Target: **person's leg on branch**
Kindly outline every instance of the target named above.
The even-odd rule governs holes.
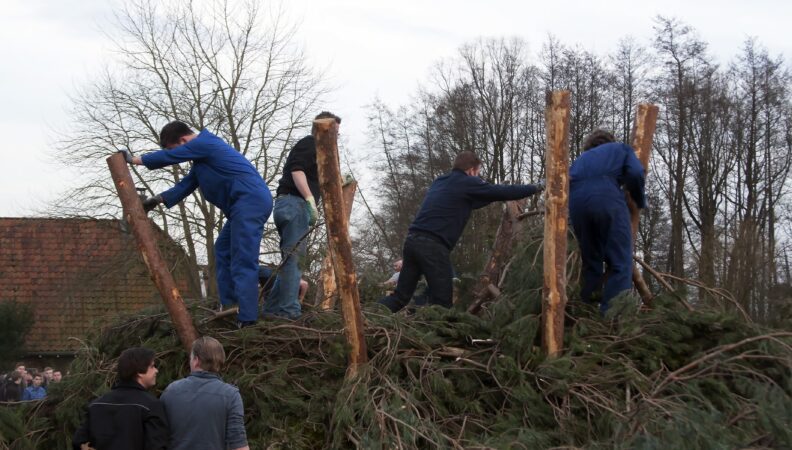
[[[607,233],[605,248],[605,260],[609,270],[608,277],[605,282],[600,310],[604,314],[609,307],[609,301],[623,292],[632,288],[633,255],[632,234],[629,212],[625,204],[616,204],[606,210],[610,218],[610,226]]]
[[[389,308],[393,313],[397,312],[406,306],[410,301],[415,291],[418,282],[422,274],[416,250],[421,244],[408,235],[403,246],[403,262],[402,267],[396,287],[393,293],[381,299],[379,303],[384,305]]]
[[[453,289],[453,270],[450,259],[450,252],[445,246],[438,242],[433,241],[423,246],[421,250],[423,254],[422,263],[422,270],[425,275],[427,283],[428,299],[428,304],[433,305],[439,305],[450,309],[452,305]]]
[[[580,291],[580,299],[585,303],[594,303],[596,294],[601,291],[604,277],[604,256],[603,247],[605,243],[602,230],[603,225],[598,213],[598,208],[588,208],[585,204],[571,208],[570,212],[574,233],[578,243],[582,262],[582,285]]]
[[[278,273],[278,284],[277,289],[273,289],[272,301],[265,304],[265,313],[294,319],[301,315],[301,306],[298,298],[301,275],[299,265],[300,257],[305,254],[306,244],[306,236],[309,229],[309,214],[303,199],[299,196],[285,195],[277,198],[275,202],[274,215],[275,223],[281,238],[280,243],[282,261]]]
[[[231,230],[230,219],[226,217],[226,221],[216,240],[214,249],[215,253],[215,265],[216,281],[222,309],[223,308],[228,308],[238,303],[231,274]]]
[[[269,215],[267,211],[262,211],[262,205],[255,201],[245,202],[238,201],[232,209],[231,250],[232,255],[231,266],[235,294],[239,301],[239,311],[238,320],[244,323],[255,322],[258,317],[258,294],[259,268],[258,259],[264,224]]]

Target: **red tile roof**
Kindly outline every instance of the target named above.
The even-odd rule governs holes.
[[[57,218],[0,218],[0,301],[14,300],[34,306],[35,323],[26,341],[26,349],[30,352],[70,352],[79,347],[79,343],[70,337],[84,338],[88,330],[97,323],[95,319],[110,319],[119,313],[135,311],[162,301],[148,273],[130,230],[121,220]],[[181,293],[185,298],[193,295],[188,291],[186,255],[183,250],[163,232],[157,230],[162,238],[160,248],[163,256],[169,263]]]

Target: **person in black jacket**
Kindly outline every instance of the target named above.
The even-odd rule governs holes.
[[[0,389],[0,401],[9,402],[17,402],[21,400],[22,393],[21,385],[22,381],[22,377],[16,370],[9,373],[3,382],[2,389]]]
[[[448,308],[452,307],[453,275],[450,254],[464,229],[473,209],[478,209],[496,201],[520,199],[543,191],[543,185],[494,185],[486,182],[479,177],[481,161],[472,151],[462,151],[455,159],[452,171],[435,179],[429,189],[418,213],[410,227],[403,248],[403,264],[394,293],[383,298],[379,302],[395,313],[408,304],[422,275],[426,278],[429,293],[428,304],[437,304]]]
[[[88,407],[87,418],[73,436],[73,449],[78,450],[84,447],[99,450],[159,450],[168,448],[169,430],[164,407],[160,401],[146,390],[156,385],[157,370],[154,359],[155,353],[149,349],[137,347],[125,350],[119,357],[117,371],[118,379],[111,391],[90,403]]]

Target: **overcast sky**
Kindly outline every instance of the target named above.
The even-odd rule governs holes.
[[[792,16],[792,0],[698,1],[606,1],[446,0],[404,0],[398,3],[375,0],[288,0],[283,3],[289,17],[300,25],[298,39],[313,66],[327,68],[328,82],[338,88],[328,97],[327,107],[344,118],[342,131],[349,147],[365,146],[365,107],[378,97],[391,106],[407,103],[438,60],[453,57],[460,46],[481,37],[519,37],[528,42],[530,51],[536,55],[550,33],[567,45],[579,44],[585,49],[602,54],[614,50],[619,39],[629,34],[648,45],[652,35],[653,18],[658,14],[677,17],[695,28],[719,61],[726,64],[739,50],[746,37],[753,36],[773,54],[792,61],[792,41],[789,29]],[[32,215],[79,177],[53,162],[53,146],[57,131],[69,128],[69,94],[88,80],[112,55],[100,29],[107,26],[119,0],[5,0],[0,18],[0,124],[2,168],[0,175],[0,211],[2,217]]]

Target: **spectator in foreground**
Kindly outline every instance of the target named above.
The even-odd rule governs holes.
[[[74,450],[84,450],[89,448],[97,450],[162,450],[168,448],[168,437],[169,433],[167,421],[162,403],[146,390],[155,386],[158,370],[155,365],[155,353],[149,349],[137,347],[128,349],[121,353],[117,367],[117,381],[110,392],[89,403],[86,419],[74,435],[72,442]]]
[[[225,361],[225,353],[221,344],[214,338],[204,336],[194,341],[189,359],[191,374],[186,378],[172,382],[161,395],[170,425],[170,434],[171,450],[203,450],[226,449],[249,450],[244,423],[244,413],[242,399],[237,388],[222,381],[219,372]]]

